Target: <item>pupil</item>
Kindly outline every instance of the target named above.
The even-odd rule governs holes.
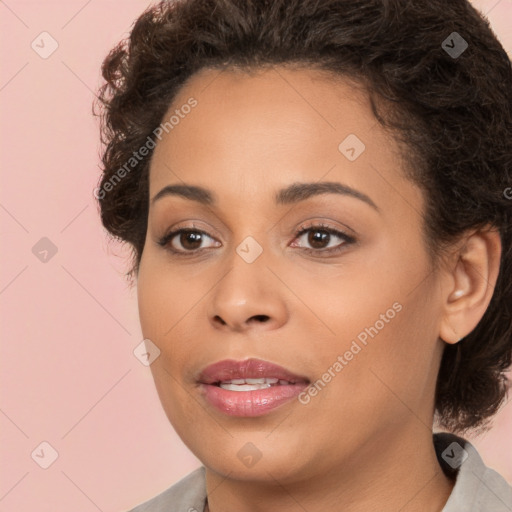
[[[188,248],[194,249],[201,245],[201,235],[200,233],[190,232],[183,232],[181,235],[181,239],[180,241],[183,246],[183,247]],[[193,247],[187,247],[187,245],[191,240],[192,246]]]
[[[309,240],[308,241],[313,247],[318,248],[323,248],[322,243],[326,241],[324,240],[331,235],[327,232],[318,230],[316,231],[310,232]],[[320,237],[315,236],[315,234],[320,234]]]

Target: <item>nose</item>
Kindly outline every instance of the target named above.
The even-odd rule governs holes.
[[[281,281],[264,265],[263,258],[249,264],[235,255],[231,268],[218,283],[211,295],[211,302],[209,306],[209,318],[214,328],[219,330],[239,332],[272,330],[280,327],[287,321],[288,311],[283,293]]]

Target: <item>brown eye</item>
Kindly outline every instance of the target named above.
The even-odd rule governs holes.
[[[169,251],[175,253],[193,253],[203,249],[201,245],[205,238],[212,238],[206,233],[196,229],[189,229],[181,228],[165,235],[162,239],[157,242],[163,247],[167,247]]]
[[[183,248],[190,250],[199,249],[202,242],[203,233],[192,231],[181,231],[178,238],[179,242]]]
[[[326,253],[330,254],[342,250],[344,246],[354,243],[356,240],[352,237],[340,231],[329,226],[319,225],[314,225],[301,228],[296,234],[296,239],[306,235],[305,243],[311,246],[310,248],[306,247],[301,248],[307,252],[316,254],[321,253]],[[337,238],[343,241],[336,245],[329,247],[330,242]]]

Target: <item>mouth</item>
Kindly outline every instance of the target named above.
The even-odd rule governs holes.
[[[249,359],[242,361],[226,360],[215,363],[205,368],[199,375],[197,380],[200,385],[204,399],[210,404],[223,413],[232,416],[261,416],[294,399],[311,383],[307,377],[298,375],[278,365],[259,359]]]

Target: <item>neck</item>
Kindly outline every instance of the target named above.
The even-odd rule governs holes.
[[[433,443],[432,431],[416,419],[409,426],[409,432],[391,432],[389,436],[366,444],[336,466],[321,470],[313,465],[308,465],[308,475],[294,479],[288,474],[285,484],[272,476],[273,470],[264,471],[268,478],[261,480],[238,479],[220,474],[206,467],[206,484],[208,504],[204,512],[261,512],[272,510],[283,512],[295,512],[300,508],[313,512],[338,509],[342,503],[344,512],[365,512],[369,510],[378,510],[382,512],[441,512],[451,493],[455,482],[446,476],[438,462]]]

